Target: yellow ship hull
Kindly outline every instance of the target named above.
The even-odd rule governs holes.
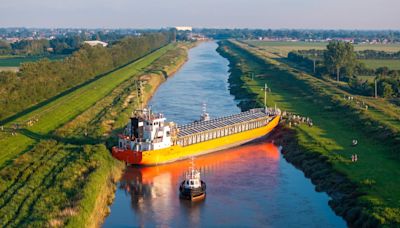
[[[240,145],[266,135],[274,129],[278,125],[280,118],[279,114],[271,120],[267,125],[254,129],[218,138],[186,146],[175,145],[164,149],[148,151],[136,152],[131,150],[119,151],[118,148],[113,148],[113,156],[130,164],[143,165],[156,165],[173,162],[175,161],[184,159],[225,149]],[[128,158],[127,156],[131,157],[133,158]]]

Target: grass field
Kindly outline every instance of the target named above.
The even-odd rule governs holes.
[[[286,42],[272,41],[265,41],[249,40],[244,41],[249,44],[263,49],[281,56],[286,56],[290,51],[303,50],[309,50],[311,49],[322,50],[326,49],[328,42],[301,42],[303,41],[296,42],[284,41]],[[355,44],[354,46],[356,51],[369,50],[373,50],[391,52],[396,52],[400,51],[400,44]]]
[[[186,51],[189,45],[183,44],[172,44],[157,51],[123,68],[103,77],[16,120],[23,121],[34,116],[40,120],[31,127],[25,127],[18,132],[16,136],[10,136],[2,133],[2,155],[10,152],[3,149],[9,146],[17,146],[13,149],[16,154],[9,154],[8,158],[3,158],[3,167],[0,171],[0,226],[30,226],[43,227],[48,226],[91,227],[100,225],[101,220],[107,213],[107,205],[111,202],[109,197],[115,189],[115,182],[124,165],[112,158],[104,143],[113,131],[118,131],[126,122],[134,106],[133,98],[135,80],[140,79],[146,80],[148,89],[144,95],[147,100],[162,81],[180,67],[185,61],[187,56]],[[31,146],[24,150],[18,149],[18,143]],[[23,153],[10,164],[9,159]],[[83,134],[82,127],[88,131],[87,135]],[[24,143],[24,139],[30,140]]]
[[[311,128],[305,125],[295,127],[299,144],[309,152],[325,155],[336,170],[346,175],[352,182],[357,184],[366,195],[360,198],[358,202],[383,224],[400,223],[398,216],[400,215],[400,181],[393,181],[400,175],[399,162],[396,158],[396,150],[393,146],[380,140],[378,136],[371,137],[372,132],[361,125],[364,123],[356,116],[365,115],[372,119],[380,121],[383,126],[390,126],[398,130],[400,129],[400,123],[397,112],[391,117],[379,109],[372,108],[367,112],[360,110],[356,111],[355,105],[349,101],[340,100],[346,93],[339,90],[333,85],[293,69],[275,60],[264,57],[255,48],[240,46],[253,52],[252,56],[236,46],[228,46],[228,50],[235,56],[237,62],[240,62],[240,72],[246,72],[251,70],[260,76],[253,81],[244,75],[240,76],[244,84],[242,89],[256,95],[261,102],[263,95],[260,89],[266,82],[272,90],[268,95],[268,105],[276,104],[282,109],[312,118],[315,126]],[[350,160],[351,154],[358,154],[360,160],[354,164]],[[359,143],[355,148],[351,144],[352,139],[357,139]],[[344,108],[335,108],[338,102]],[[383,108],[390,104],[385,103]],[[376,129],[380,126],[371,126]],[[256,59],[262,59],[263,63]],[[235,44],[241,46],[240,42]]]
[[[400,70],[400,60],[391,60],[373,59],[362,59],[361,62],[365,63],[368,68],[376,69],[380,67],[387,67],[392,70]]]
[[[47,58],[51,60],[60,60],[64,58],[69,55],[59,55],[39,56],[16,56],[9,55],[5,56],[0,56],[0,67],[19,67],[21,63],[29,62],[33,62],[44,58]]]

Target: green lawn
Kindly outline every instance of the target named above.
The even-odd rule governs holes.
[[[400,70],[400,59],[396,60],[391,60],[373,59],[362,59],[361,62],[365,63],[368,68],[376,69],[380,67],[387,67],[392,70]]]
[[[2,151],[0,158],[0,167],[2,167],[3,163],[13,158],[27,150],[36,142],[35,138],[48,138],[50,133],[63,124],[69,121],[90,107],[113,90],[117,86],[149,65],[171,48],[171,45],[159,50],[123,68],[113,72],[93,82],[58,99],[17,119],[11,123],[7,123],[5,127],[11,127],[13,123],[25,123],[31,119],[37,118],[39,121],[32,126],[26,128],[25,134],[18,133],[17,136],[6,135],[4,134],[0,135],[0,147]]]
[[[245,84],[244,89],[256,94],[261,102],[263,95],[260,89],[266,82],[272,90],[268,95],[267,102],[269,106],[276,104],[282,109],[312,118],[315,126],[311,128],[305,125],[296,128],[299,143],[308,150],[322,154],[328,157],[334,168],[348,176],[352,181],[361,187],[367,194],[364,199],[373,206],[373,210],[380,216],[390,216],[381,210],[387,209],[397,211],[393,214],[399,214],[400,202],[400,181],[395,181],[400,174],[398,159],[394,158],[393,146],[372,137],[362,125],[354,119],[354,113],[343,109],[332,109],[333,105],[330,97],[343,97],[338,89],[328,83],[305,74],[298,74],[292,69],[277,62],[265,58],[267,62],[262,64],[238,48],[231,48],[241,61],[241,72],[252,70],[262,76],[253,81],[244,75],[241,77]],[[367,113],[371,118],[380,120],[384,126],[389,125],[399,130],[400,124],[399,119],[393,118],[375,108],[370,108]],[[350,162],[351,154],[358,154],[359,160],[356,164]],[[361,184],[367,180],[375,181],[372,187]],[[352,139],[357,139],[359,143],[355,148],[351,144]],[[319,93],[324,94],[324,96],[315,95]],[[250,51],[255,49],[248,47]],[[385,107],[389,104],[384,103]]]

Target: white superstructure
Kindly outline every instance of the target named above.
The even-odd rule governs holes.
[[[162,114],[158,113],[156,114],[151,112],[150,110],[144,109],[141,114],[137,114],[131,118],[125,130],[124,137],[120,137],[119,144],[120,148],[125,148],[136,151],[141,151],[156,150],[166,148],[172,146],[171,127],[174,123],[166,123],[166,118]]]

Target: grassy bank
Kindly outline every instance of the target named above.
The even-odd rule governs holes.
[[[312,118],[315,126],[311,127],[303,125],[296,126],[291,129],[292,134],[284,134],[282,141],[286,142],[287,159],[299,167],[318,185],[317,189],[328,192],[332,198],[330,204],[337,213],[345,218],[350,225],[363,225],[367,226],[380,225],[394,226],[399,224],[400,193],[396,190],[400,187],[396,177],[400,174],[398,168],[399,162],[397,134],[399,123],[395,113],[390,117],[378,109],[364,110],[355,104],[342,98],[347,94],[330,84],[299,71],[268,57],[268,55],[261,55],[250,47],[242,46],[238,43],[224,42],[219,51],[230,59],[232,75],[230,79],[232,93],[246,102],[241,102],[242,108],[250,108],[261,104],[262,98],[262,87],[266,82],[272,90],[268,95],[267,104],[272,105],[277,104],[281,109]],[[351,162],[351,154],[357,154],[360,160],[356,163]],[[357,139],[359,143],[356,147],[352,147],[352,139]],[[255,72],[254,81],[249,76],[249,71]],[[293,140],[295,144],[287,144]]]
[[[115,183],[125,166],[111,157],[106,145],[107,141],[114,143],[113,135],[122,128],[134,107],[135,101],[133,85],[136,79],[146,81],[145,97],[148,98],[162,82],[185,62],[190,44],[175,43],[168,46],[112,74],[104,77],[74,92],[52,102],[40,109],[21,117],[18,121],[41,117],[31,126],[25,126],[18,130],[16,136],[12,136],[3,132],[2,147],[6,145],[16,145],[13,152],[6,156],[2,162],[0,192],[0,226],[21,226],[25,225],[42,226],[68,226],[72,227],[99,226],[108,211],[107,205],[112,201],[112,197],[115,190]],[[11,141],[27,138],[30,142],[18,148],[16,142]],[[7,127],[13,124],[9,123]]]

